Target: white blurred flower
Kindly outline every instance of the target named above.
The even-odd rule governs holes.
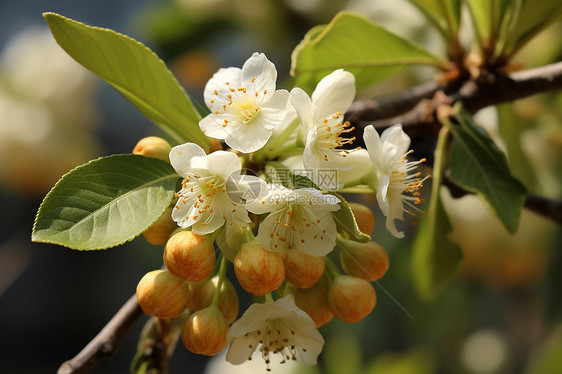
[[[332,195],[323,195],[320,191],[313,189],[303,189],[291,190],[280,185],[270,185],[270,191],[266,196],[248,204],[247,209],[251,212],[257,214],[270,213],[260,224],[257,238],[264,247],[270,251],[283,253],[286,249],[294,247],[304,253],[314,256],[324,256],[334,248],[337,234],[336,225],[331,212],[340,209],[338,198]]]
[[[349,107],[353,101],[355,94],[355,77],[350,73],[340,69],[325,77],[319,82],[311,98],[301,88],[294,88],[291,92],[291,101],[302,124],[306,142],[303,158],[303,163],[309,177],[318,187],[324,190],[336,190],[341,186],[334,186],[332,182],[321,177],[321,170],[353,170],[354,164],[345,159],[352,151],[340,149],[344,144],[352,144],[355,138],[345,138],[341,136],[352,131],[348,122],[343,123],[343,114]]]
[[[426,159],[412,162],[407,161],[407,155],[413,151],[408,151],[410,144],[410,138],[404,132],[401,125],[395,125],[385,130],[380,138],[375,128],[371,125],[364,129],[364,140],[372,162],[375,168],[376,180],[375,188],[378,205],[382,212],[387,217],[386,228],[391,234],[398,238],[404,238],[404,233],[396,229],[395,220],[403,220],[403,212],[413,214],[407,207],[420,211],[415,205],[423,202],[420,198],[419,190],[423,185],[423,181],[429,177],[420,178],[422,173],[408,174]]]
[[[11,38],[0,56],[0,152],[0,182],[26,194],[44,194],[67,171],[99,154],[99,146],[95,138],[83,128],[92,127],[96,122],[95,85],[94,76],[71,58],[57,45],[47,28],[30,28]]]
[[[234,364],[240,364],[249,359],[254,351],[259,349],[268,367],[273,355],[278,354],[283,362],[287,360],[298,360],[311,365],[315,364],[324,344],[324,340],[319,332],[310,316],[296,306],[292,295],[288,295],[273,302],[251,304],[242,317],[231,326],[227,334],[227,338],[231,343],[225,359]]]
[[[178,174],[184,178],[181,189],[176,195],[178,200],[172,214],[172,218],[180,227],[185,228],[191,227],[194,233],[204,235],[214,232],[226,222],[226,238],[231,246],[234,238],[242,232],[250,221],[244,204],[249,200],[257,198],[266,190],[266,182],[256,177],[241,174],[241,163],[239,159],[233,152],[217,151],[207,155],[203,149],[194,143],[187,143],[172,148],[170,155],[170,162]]]
[[[224,140],[228,146],[241,152],[248,153],[256,151],[264,146],[271,136],[275,128],[282,123],[287,115],[286,109],[289,95],[286,90],[275,90],[277,74],[275,66],[268,60],[264,54],[254,53],[245,63],[242,69],[232,67],[218,70],[205,86],[204,95],[205,103],[212,112],[198,123],[206,135],[214,138]]]

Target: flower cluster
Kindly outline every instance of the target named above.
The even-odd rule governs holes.
[[[220,69],[207,84],[204,94],[210,114],[200,121],[200,127],[207,136],[224,141],[229,149],[207,153],[193,142],[171,147],[152,137],[134,152],[168,160],[182,179],[173,206],[143,234],[152,243],[165,245],[163,258],[166,269],[149,272],[139,282],[136,295],[145,313],[160,318],[180,316],[186,309],[190,313],[183,324],[182,341],[191,352],[209,355],[220,353],[228,344],[227,360],[236,365],[248,360],[257,349],[268,367],[273,357],[315,364],[324,342],[317,328],[335,318],[353,324],[368,315],[376,305],[376,293],[370,282],[380,279],[388,269],[389,258],[385,250],[375,242],[358,242],[374,229],[374,215],[370,209],[358,203],[348,203],[337,193],[352,188],[374,192],[383,214],[387,217],[386,228],[397,238],[405,235],[396,228],[396,221],[422,201],[419,192],[424,180],[419,173],[411,173],[422,161],[407,161],[410,139],[398,125],[384,131],[381,137],[371,125],[363,132],[367,149],[353,148],[354,128],[342,118],[355,97],[355,79],[351,73],[339,69],[322,79],[310,97],[303,89],[276,90],[277,73],[274,65],[262,54],[255,53],[241,68]],[[239,302],[237,293],[226,273],[231,262],[238,284],[255,300],[238,320]],[[331,253],[337,246],[339,250],[339,267]],[[345,216],[355,222],[344,230]],[[275,178],[283,173],[291,178]]]

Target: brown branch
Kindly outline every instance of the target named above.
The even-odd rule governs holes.
[[[143,313],[137,301],[136,295],[133,295],[119,310],[107,324],[90,343],[72,359],[63,363],[59,369],[57,374],[77,374],[88,373],[102,361],[115,355],[126,333]]]
[[[525,208],[532,211],[536,213],[561,225],[562,225],[562,201],[558,200],[554,200],[546,198],[536,195],[532,194],[528,194],[527,198],[525,202]]]
[[[462,101],[468,110],[473,113],[485,107],[512,101],[541,93],[562,90],[562,61],[552,64],[507,75],[497,74],[488,74],[477,79],[464,82],[459,89],[451,93],[450,87],[441,87],[452,104]],[[438,125],[436,117],[436,108],[442,100],[437,101],[430,100],[428,96],[431,92],[431,87],[428,83],[427,87],[423,85],[390,97],[365,101],[358,101],[346,114],[347,118],[367,122],[378,128],[385,128],[401,122],[405,128],[420,126],[426,128],[433,128]],[[396,103],[402,99],[411,104],[414,99],[421,99],[413,108],[390,117],[385,114],[395,111]]]
[[[411,109],[422,100],[432,98],[437,91],[443,89],[436,81],[431,81],[414,87],[406,91],[376,99],[365,99],[359,100],[353,103],[346,113],[346,121],[355,122],[369,121],[375,119],[381,119],[394,117]]]

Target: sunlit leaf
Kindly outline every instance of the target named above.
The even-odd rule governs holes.
[[[166,131],[179,143],[190,141],[198,144],[207,150],[209,146],[209,140],[205,137],[198,124],[201,118],[186,93],[162,61],[148,48],[136,40],[108,29],[89,26],[53,13],[45,13],[44,17],[48,24],[55,39],[64,50],[78,62],[111,85],[147,117]]]
[[[520,182],[511,175],[505,155],[495,144],[486,132],[479,126],[475,124],[471,116],[459,103],[455,108],[456,118],[458,125],[450,126],[454,139],[453,138],[450,168],[450,177],[453,182],[468,191],[475,193],[484,200],[510,233],[514,233],[517,229],[521,212],[526,196],[526,189]]]
[[[178,176],[170,164],[159,159],[137,155],[128,154],[103,157],[78,167],[63,176],[45,198],[38,211],[32,234],[32,241],[56,244],[79,250],[90,250],[103,249],[119,245],[138,236],[161,216],[174,197]]]
[[[371,22],[365,18],[348,12],[341,12],[326,26],[317,27],[311,30],[293,52],[292,59],[291,75],[295,77],[295,85],[311,92],[319,81],[325,76],[337,69],[342,68],[351,72],[355,75],[358,91],[389,78],[410,65],[430,65],[441,68],[446,69],[447,65],[443,59],[432,54],[422,47],[394,34],[380,26]]]

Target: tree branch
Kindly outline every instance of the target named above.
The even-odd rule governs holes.
[[[429,84],[418,86],[404,92],[384,98],[359,101],[353,104],[346,114],[346,118],[351,121],[367,122],[378,128],[385,128],[401,122],[405,128],[419,126],[429,128],[437,126],[436,109],[443,99],[437,101],[429,99],[439,90],[444,92],[451,104],[462,101],[467,109],[473,113],[485,107],[513,101],[540,93],[562,90],[562,61],[541,67],[518,72],[507,75],[497,74],[487,74],[475,80],[469,80],[463,83],[457,91],[450,86],[437,86]],[[417,100],[417,104],[406,111],[399,111],[410,105]],[[397,105],[402,99],[407,105],[401,106]]]
[[[528,194],[527,198],[525,202],[525,208],[534,212],[559,224],[562,225],[562,201],[549,199],[533,194]]]
[[[57,374],[79,374],[88,373],[102,361],[115,355],[126,333],[143,313],[137,301],[136,295],[133,295],[119,310],[115,315],[90,343],[72,359],[63,363],[59,369]]]

